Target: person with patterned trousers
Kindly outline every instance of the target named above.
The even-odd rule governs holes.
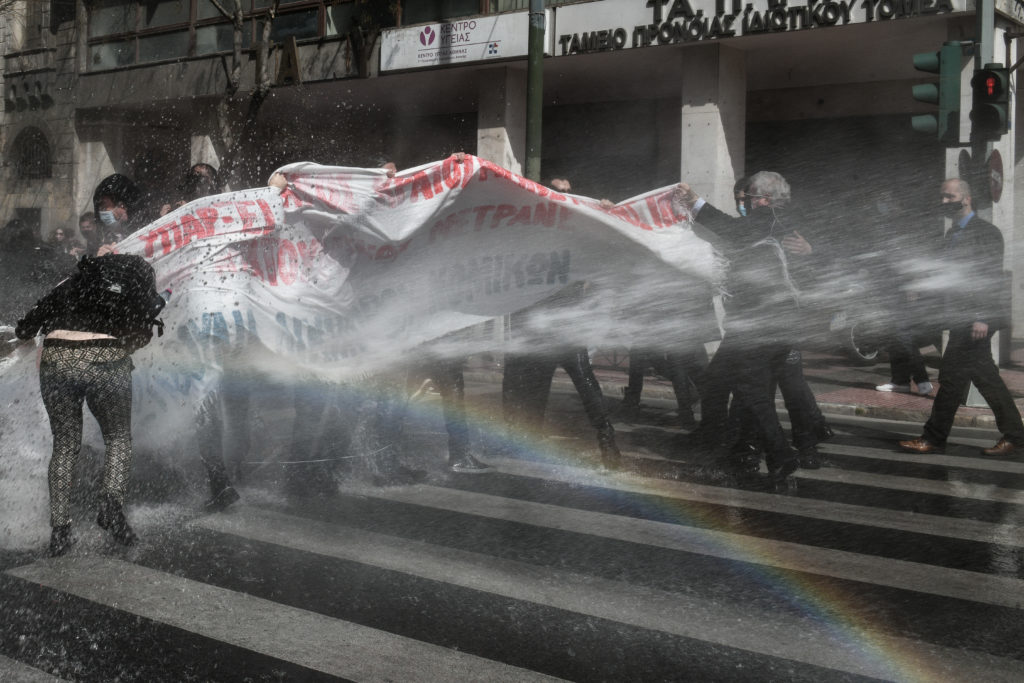
[[[48,470],[52,530],[49,551],[51,556],[63,555],[71,548],[71,491],[82,440],[83,418],[82,407],[85,402],[99,424],[106,449],[106,454],[97,524],[111,533],[115,541],[128,547],[138,540],[125,517],[123,509],[133,458],[131,437],[132,369],[131,353],[149,341],[153,333],[143,323],[153,319],[162,303],[143,321],[130,320],[127,311],[120,320],[110,310],[129,310],[120,303],[138,299],[153,303],[160,298],[155,290],[151,268],[139,259],[149,277],[103,280],[104,286],[117,294],[113,309],[87,294],[91,291],[81,284],[81,278],[102,279],[95,271],[108,259],[137,258],[105,255],[112,245],[99,248],[101,256],[83,258],[79,265],[80,273],[60,283],[37,303],[17,324],[16,334],[19,339],[30,340],[40,332],[45,335],[39,367],[41,396],[48,415],[53,439],[52,454]]]
[[[1007,308],[1001,301],[1004,242],[999,229],[976,215],[970,186],[958,177],[945,180],[941,187],[941,207],[953,220],[953,226],[946,234],[942,256],[948,288],[945,293],[945,324],[949,330],[949,339],[942,358],[938,380],[940,385],[930,416],[920,438],[898,442],[904,451],[921,454],[939,452],[944,448],[957,411],[973,382],[992,410],[1002,438],[992,447],[980,451],[985,456],[1006,456],[1024,447],[1024,423],[1010,393],[1000,375],[991,353],[991,338],[997,329],[1005,327]]]

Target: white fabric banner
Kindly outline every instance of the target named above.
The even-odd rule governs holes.
[[[469,154],[403,171],[390,178],[384,170],[332,167],[300,162],[278,169],[288,181],[287,189],[261,188],[208,197],[183,206],[124,239],[116,250],[143,255],[156,270],[158,289],[173,291],[163,314],[167,332],[135,354],[133,432],[137,446],[180,451],[180,457],[195,463],[195,451],[181,445],[181,435],[193,433],[193,410],[216,385],[225,364],[280,378],[354,381],[431,356],[500,351],[493,335],[451,334],[478,323],[532,306],[564,291],[572,292],[521,317],[505,350],[584,344],[591,347],[651,344],[672,348],[716,339],[710,289],[719,268],[710,246],[692,233],[687,214],[672,202],[672,186],[605,208],[595,199],[555,192]],[[50,441],[30,353],[24,348],[0,370],[6,394],[20,397],[20,406],[4,415],[3,431],[17,435],[21,476],[13,474],[10,457],[0,464],[0,498],[21,506],[18,481],[44,482]]]

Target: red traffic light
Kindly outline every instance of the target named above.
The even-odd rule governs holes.
[[[986,95],[991,97],[995,94],[997,87],[997,79],[991,75],[987,75],[984,81],[984,87]]]

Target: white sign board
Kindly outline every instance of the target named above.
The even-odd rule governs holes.
[[[529,47],[529,12],[514,12],[496,15],[465,18],[450,22],[420,25],[384,31],[381,46],[381,72],[466,63],[527,56]],[[544,53],[551,54],[550,42],[551,11],[545,9],[545,26]]]
[[[728,38],[750,35],[818,29],[851,24],[885,21],[967,11],[967,0],[773,0],[603,0],[599,2],[575,4],[556,8],[553,53],[558,56]]]

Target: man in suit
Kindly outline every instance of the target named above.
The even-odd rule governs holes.
[[[939,378],[940,387],[935,399],[931,415],[920,438],[899,442],[900,447],[909,452],[924,454],[942,451],[959,407],[973,381],[994,413],[997,425],[1003,436],[994,447],[981,450],[982,455],[1005,456],[1024,446],[1024,428],[1020,413],[993,360],[990,341],[995,330],[1005,326],[1005,314],[997,294],[1001,288],[1004,248],[1003,238],[998,228],[975,215],[970,186],[960,178],[950,178],[941,185],[941,206],[954,222],[945,239],[942,258],[948,287],[946,291],[945,323],[949,330],[949,339],[941,364]]]
[[[798,338],[799,293],[790,277],[786,256],[786,240],[806,242],[799,234],[785,227],[781,213],[790,200],[790,186],[782,176],[773,172],[762,171],[751,177],[746,194],[747,218],[731,217],[704,201],[685,183],[680,183],[676,197],[703,226],[715,234],[708,239],[717,239],[730,262],[726,302],[726,334],[718,351],[722,376],[717,382],[732,392],[739,406],[745,410],[765,449],[770,482],[775,490],[785,485],[786,479],[798,467],[799,461],[781,427],[770,390],[775,369],[784,364]],[[723,429],[724,414],[715,419],[715,429]]]

